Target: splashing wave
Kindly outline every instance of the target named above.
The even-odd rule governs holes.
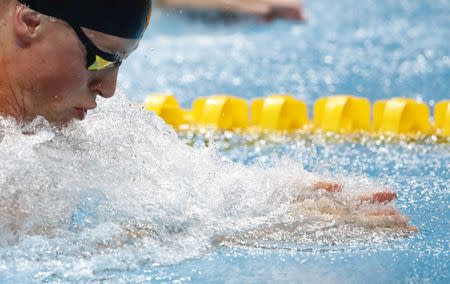
[[[213,148],[195,149],[181,142],[174,131],[155,116],[145,111],[130,108],[125,95],[119,93],[115,98],[101,102],[100,107],[83,122],[74,122],[64,129],[53,128],[41,117],[26,125],[18,125],[11,119],[0,118],[1,139],[0,146],[0,248],[0,273],[21,263],[31,271],[45,271],[46,267],[64,277],[71,273],[88,277],[97,270],[112,269],[128,269],[148,263],[174,263],[203,254],[219,245],[258,245],[263,240],[280,245],[280,241],[301,243],[336,242],[374,235],[344,224],[319,210],[312,210],[324,196],[311,190],[310,186],[319,176],[303,169],[299,163],[287,159],[279,162],[275,167],[247,166],[223,160]],[[340,202],[344,202],[348,196],[362,190],[368,191],[373,186],[361,179],[348,184],[348,193],[339,195]],[[300,197],[302,201],[300,207],[296,202]]]

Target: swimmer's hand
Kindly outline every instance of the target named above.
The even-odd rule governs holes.
[[[160,0],[155,2],[162,6],[172,8],[181,8],[205,10],[217,10],[227,12],[241,13],[259,16],[269,21],[278,18],[303,21],[305,18],[302,3],[298,0]]]
[[[372,193],[363,195],[359,195],[350,200],[347,204],[341,200],[334,199],[332,195],[341,193],[344,188],[342,184],[325,181],[320,181],[313,184],[313,189],[317,191],[322,191],[330,193],[330,196],[320,198],[317,202],[317,209],[322,213],[333,215],[339,219],[351,223],[355,223],[370,228],[389,228],[407,231],[416,232],[418,228],[408,225],[409,220],[406,216],[402,214],[390,204],[393,201],[397,198],[397,194],[391,190],[386,189]]]
[[[384,190],[367,195],[360,195],[357,197],[359,201],[364,202],[374,203],[378,203],[391,202],[397,198],[397,194],[395,192],[388,190]],[[331,193],[336,192],[341,192],[343,189],[343,185],[336,183],[324,181],[319,181],[314,184],[313,187],[316,190],[324,190]]]

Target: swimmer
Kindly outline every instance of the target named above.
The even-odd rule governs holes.
[[[48,0],[0,0],[0,114],[6,117],[12,117],[19,122],[31,121],[39,115],[51,123],[64,126],[73,119],[83,120],[88,111],[95,108],[97,96],[109,98],[115,94],[118,71],[121,63],[136,49],[149,22],[151,11],[151,2],[147,0],[66,0],[62,1]],[[338,201],[340,191],[344,190],[341,185],[323,181],[315,184],[312,190],[325,192],[329,195],[318,201],[318,210],[332,215],[346,222],[358,222],[364,225],[380,227],[387,225],[401,229],[414,229],[407,226],[407,219],[394,209],[370,208],[370,204],[390,203],[396,196],[392,191],[381,191],[371,195],[358,197],[356,207],[367,209],[362,216],[354,216],[362,210],[351,211],[349,205],[341,206]],[[10,215],[17,219],[14,223],[18,224],[25,217],[15,211],[16,205],[12,204],[2,216]],[[296,201],[301,208],[306,206],[306,199],[300,198]],[[2,208],[9,206],[0,202]]]
[[[115,94],[117,77],[120,64],[136,49],[149,21],[151,12],[151,0],[66,0],[62,1],[46,0],[0,0],[0,114],[14,118],[19,122],[32,120],[37,116],[42,116],[52,123],[64,124],[73,119],[84,119],[88,111],[96,108],[96,96],[108,98]]]
[[[305,18],[301,2],[298,0],[159,0],[155,2],[160,6],[170,8],[206,10],[216,10],[226,12],[249,14],[259,16],[267,20],[271,20],[276,18],[280,18],[303,21]]]

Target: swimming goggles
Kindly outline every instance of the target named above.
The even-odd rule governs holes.
[[[119,67],[122,63],[122,58],[117,54],[113,54],[105,52],[99,49],[86,35],[82,30],[80,26],[74,25],[69,24],[75,32],[80,40],[84,46],[86,50],[86,66],[87,70],[92,71],[100,71],[115,67]]]

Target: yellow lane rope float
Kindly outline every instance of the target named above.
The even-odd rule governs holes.
[[[367,132],[371,130],[370,115],[370,103],[368,99],[345,95],[337,96],[321,98],[316,101],[314,105],[314,113],[313,126],[317,129],[339,133],[351,133],[364,131]]]
[[[390,133],[412,135],[417,133],[426,134],[431,134],[431,126],[429,118],[430,115],[428,106],[423,103],[419,103],[412,99],[398,98],[394,98],[386,101],[377,101],[374,105],[374,131],[382,133]]]
[[[237,130],[241,131],[254,130],[268,132],[292,132],[301,130],[314,131],[321,131],[345,134],[356,133],[364,133],[413,136],[418,135],[436,135],[444,137],[450,137],[450,101],[442,101],[436,104],[434,111],[434,124],[430,119],[430,112],[427,104],[408,98],[395,98],[377,101],[373,105],[373,115],[371,111],[371,105],[368,99],[349,95],[339,95],[320,98],[315,103],[313,109],[313,119],[309,120],[307,107],[305,103],[288,94],[275,94],[262,98],[258,98],[249,103],[244,99],[222,94],[198,98],[194,102],[191,110],[182,109],[173,94],[155,93],[147,97],[144,104],[144,108],[155,113],[176,129],[194,129],[209,128],[221,130]]]
[[[289,95],[275,94],[265,98],[255,99],[252,103],[252,111],[251,115],[252,121],[252,126],[265,130],[280,131],[296,131],[294,130],[305,128],[308,123],[307,107],[305,103],[300,101]]]
[[[450,137],[450,100],[446,100],[448,101],[443,101],[436,104],[435,109],[434,116],[435,114],[435,124],[437,132],[437,134],[443,136]]]

